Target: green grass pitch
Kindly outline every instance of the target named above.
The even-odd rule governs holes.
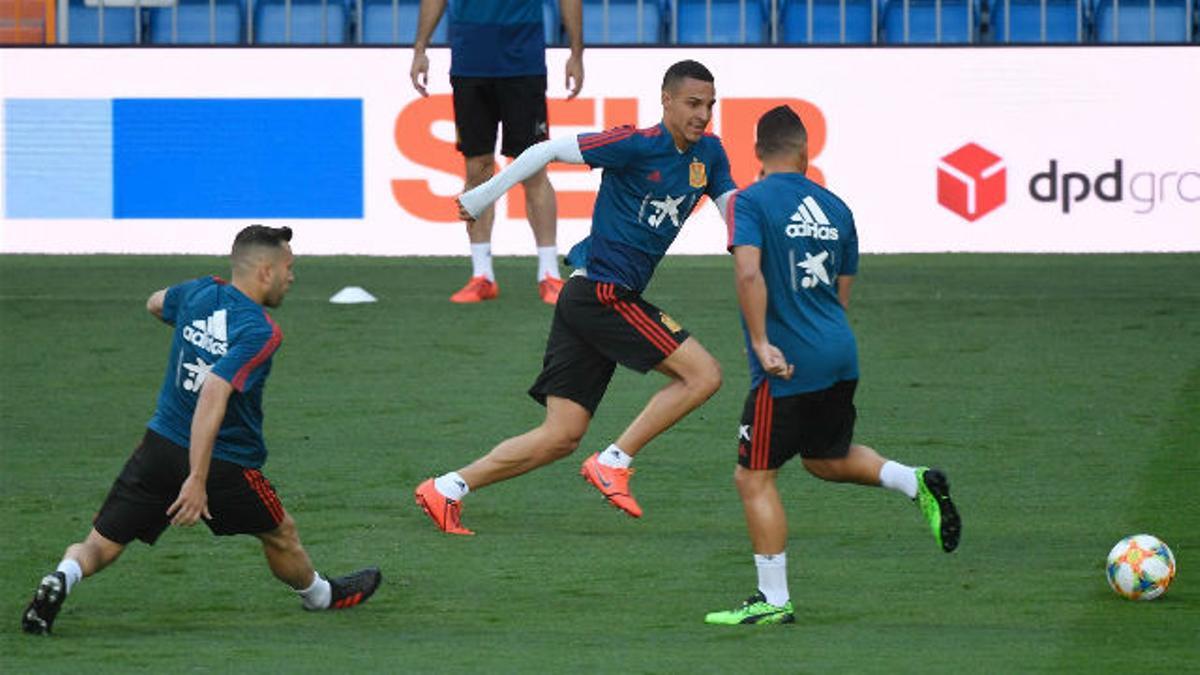
[[[667,257],[646,296],[682,322],[724,364],[725,386],[713,399],[640,455],[633,485],[647,516],[637,522],[609,507],[577,475],[579,461],[614,438],[663,379],[620,371],[575,457],[468,497],[464,519],[479,535],[461,539],[437,533],[412,501],[412,488],[427,476],[461,466],[503,439],[539,423],[543,411],[523,393],[538,371],[551,310],[536,301],[531,258],[498,260],[501,298],[481,306],[453,306],[445,299],[467,276],[464,259],[299,258],[293,292],[274,314],[286,334],[266,394],[267,475],[275,482],[318,568],[334,575],[376,562],[386,583],[370,603],[348,612],[313,614],[269,574],[253,538],[212,538],[204,528],[168,531],[154,548],[135,543],[114,567],[76,587],[48,640],[20,634],[18,617],[40,575],[54,566],[66,544],[81,537],[154,407],[170,333],[143,311],[149,292],[193,275],[228,272],[224,259],[194,257],[0,257],[0,672],[233,672],[980,672],[1185,670],[1197,668],[1200,617],[1200,256],[865,256],[851,305],[863,373],[856,438],[903,462],[944,467],[966,523],[961,548],[950,556],[938,550],[914,506],[892,492],[819,482],[795,464],[780,475],[790,521],[790,582],[799,624],[765,628],[706,626],[703,613],[732,605],[753,591],[756,579],[732,476],[736,423],[748,381],[728,257]],[[1123,534],[1153,532],[1173,546],[1180,572],[1168,595],[1149,604],[1125,601],[1108,590],[1102,568],[1107,551]],[[326,299],[344,285],[362,285],[381,299],[374,305],[333,306]]]

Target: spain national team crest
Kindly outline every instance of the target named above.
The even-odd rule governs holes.
[[[707,182],[706,169],[704,164],[694,157],[689,169],[689,183],[692,188],[702,188],[706,186]]]
[[[673,333],[677,333],[682,330],[682,326],[671,317],[664,312],[660,312],[660,322],[664,325]]]

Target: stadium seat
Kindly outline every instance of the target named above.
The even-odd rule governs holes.
[[[363,43],[372,44],[400,44],[411,45],[415,40],[420,0],[362,0],[362,11],[361,22]],[[432,45],[444,45],[448,43],[449,6],[434,30],[431,40]]]
[[[661,40],[665,10],[659,0],[583,0],[584,28],[584,44],[639,44],[656,43]]]
[[[175,8],[153,8],[145,10],[149,16],[149,42],[156,44],[240,44],[244,41],[245,23],[244,8],[240,0],[178,0]]]
[[[768,21],[769,12],[766,0],[675,0],[673,28],[676,42],[680,44],[761,44],[769,41]]]
[[[342,0],[290,0],[290,27],[288,17],[288,0],[258,0],[254,5],[253,42],[260,44],[343,44],[347,42],[349,22],[349,12]]]
[[[980,22],[978,0],[941,0],[940,5],[940,34],[938,24],[937,0],[887,0],[883,12],[883,41],[890,44],[956,44],[971,43],[977,40]],[[905,28],[905,3],[908,9],[907,32]]]
[[[1182,43],[1192,40],[1192,11],[1188,0],[1117,0],[1097,0],[1094,11],[1096,41],[1103,43]]]
[[[779,42],[789,44],[869,44],[876,40],[872,26],[877,19],[872,10],[875,0],[844,0],[781,0],[779,7]],[[809,7],[811,3],[812,13],[812,34],[809,36]],[[843,36],[843,5],[845,27]]]
[[[1085,41],[1087,34],[1087,2],[1083,0],[991,0],[991,34],[995,42],[1016,43],[1076,43]],[[1043,6],[1045,10],[1044,29],[1043,33]]]
[[[70,0],[68,8],[68,44],[134,44],[140,42],[142,17],[137,8],[127,7],[98,7],[86,6],[82,0]],[[103,23],[103,30],[101,30],[101,12]]]

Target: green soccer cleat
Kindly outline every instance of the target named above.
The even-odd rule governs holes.
[[[751,624],[776,624],[795,623],[795,618],[793,606],[790,600],[782,606],[773,605],[767,602],[763,594],[760,590],[747,599],[740,607],[733,610],[708,613],[705,617],[705,622],[709,624],[726,625]]]
[[[915,469],[918,481],[918,490],[916,499],[939,545],[948,553],[953,551],[958,547],[961,531],[961,519],[950,497],[948,480],[942,471],[925,467]]]

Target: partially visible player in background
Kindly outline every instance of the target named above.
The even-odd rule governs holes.
[[[859,376],[856,341],[846,315],[858,262],[858,241],[852,214],[840,197],[804,177],[808,166],[807,133],[799,116],[785,105],[764,113],[757,125],[756,153],[762,164],[762,179],[733,196],[727,218],[752,383],[740,424],[735,483],[742,500],[758,573],[758,591],[736,609],[708,614],[705,621],[716,624],[793,623],[794,613],[787,585],[786,557],[787,521],[776,483],[779,468],[797,454],[809,473],[824,480],[887,487],[917,501],[938,543],[948,553],[957,547],[961,527],[945,475],[936,469],[912,468],[881,457],[870,447],[852,443],[856,414],[853,398]]]
[[[156,410],[141,441],[113,485],[85,540],[69,546],[56,570],[44,576],[22,616],[22,628],[26,633],[49,634],[64,600],[80,580],[104,569],[118,558],[130,541],[138,539],[152,545],[169,525],[189,527],[201,519],[217,535],[250,534],[259,538],[273,575],[297,591],[306,610],[347,608],[368,600],[381,582],[380,570],[372,567],[329,581],[315,571],[297,533],[295,523],[260,470],[268,453],[263,439],[261,398],[283,333],[263,307],[279,307],[293,282],[292,229],[251,225],[237,235],[232,248],[232,284],[215,277],[204,277],[154,292],[147,301],[148,311],[175,329]]]
[[[467,191],[493,176],[498,124],[503,130],[500,154],[514,158],[533,144],[548,139],[546,91],[547,83],[542,0],[455,0],[450,4],[451,80],[458,150],[465,156]],[[557,262],[555,192],[543,168],[522,180],[526,210],[537,248],[538,260],[537,282],[540,299],[553,306],[563,286]],[[491,241],[495,209],[490,205],[467,224],[473,271],[469,282],[449,299],[455,303],[473,303],[497,298],[499,291],[492,264]],[[427,96],[429,62],[425,51],[446,6],[446,0],[421,0],[410,78],[420,95]],[[582,0],[559,0],[560,12],[571,52],[564,69],[569,100],[578,94],[583,84]]]
[[[712,74],[700,62],[683,61],[669,67],[661,88],[662,123],[646,129],[623,127],[535,144],[495,178],[460,196],[462,218],[474,218],[510,187],[554,160],[603,168],[603,174],[593,213],[592,232],[568,256],[584,265],[567,282],[554,313],[541,372],[528,394],[547,407],[544,423],[522,435],[507,439],[467,467],[425,481],[416,490],[416,500],[441,530],[456,534],[472,534],[461,523],[461,501],[468,491],[523,474],[566,456],[578,448],[618,363],[643,374],[654,368],[670,378],[613,444],[584,461],[581,472],[614,506],[637,518],[643,513],[628,489],[631,458],[647,444],[704,402],[720,387],[720,365],[684,328],[641,296],[655,269],[700,199],[708,195],[720,208],[735,189],[725,151],[718,138],[705,133],[716,98]]]

